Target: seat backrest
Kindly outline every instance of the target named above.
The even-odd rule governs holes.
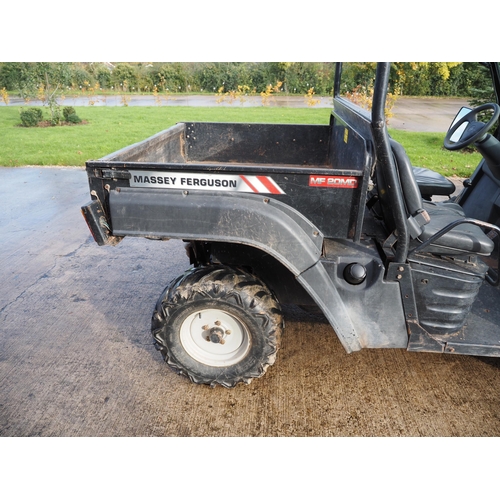
[[[405,150],[401,144],[390,138],[390,143],[397,167],[404,199],[408,214],[409,215],[413,216],[419,213],[423,208],[423,202],[419,187],[415,178],[411,162]]]
[[[398,179],[406,212],[406,217],[410,225],[410,232],[412,237],[416,237],[421,231],[421,226],[427,222],[427,218],[419,216],[419,214],[425,213],[421,194],[413,172],[413,168],[409,159],[402,145],[393,139],[390,139],[391,148],[397,170]],[[384,176],[384,172],[380,168],[376,168],[374,181],[377,186],[378,195],[385,224],[390,232],[394,231],[396,226],[394,218],[393,210],[389,201],[387,182]]]

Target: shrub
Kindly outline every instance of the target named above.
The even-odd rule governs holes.
[[[63,111],[64,121],[75,124],[80,123],[81,123],[82,120],[78,117],[74,108],[70,106],[68,106],[63,108]]]
[[[71,114],[66,117],[66,121],[74,124],[80,123],[83,121],[75,114]]]
[[[76,111],[75,111],[74,107],[68,106],[63,108],[63,113],[64,119],[65,121],[69,121],[68,118],[70,115],[76,115]]]
[[[42,110],[39,108],[29,108],[24,110],[21,110],[20,115],[21,121],[23,126],[28,127],[33,127],[37,126],[40,121],[42,121],[43,117]]]
[[[145,69],[143,78],[144,83],[148,85],[150,89],[156,86],[159,91],[166,91],[167,89],[170,91],[188,91],[188,87],[190,80],[190,76],[186,64],[178,63],[168,63],[160,65],[154,65]]]
[[[201,88],[215,92],[222,87],[222,91],[225,92],[236,89],[240,85],[245,85],[253,89],[254,85],[249,70],[249,65],[245,63],[229,63],[217,62],[215,63],[206,63],[199,67],[197,71],[196,78]],[[258,90],[262,90],[266,87],[264,85]]]
[[[114,69],[111,75],[111,82],[116,90],[130,91],[133,87],[138,89],[138,74],[137,67],[131,65],[127,63],[118,63]]]
[[[99,83],[100,88],[106,88],[110,86],[111,79],[111,75],[110,70],[103,65],[101,65],[96,69],[95,73],[95,77]]]
[[[81,66],[74,66],[71,76],[71,84],[76,87],[81,87],[85,86],[89,82],[93,80],[92,75]]]

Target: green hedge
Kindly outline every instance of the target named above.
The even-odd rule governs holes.
[[[332,92],[335,65],[331,62],[216,62],[191,63],[169,62],[147,63],[119,63],[112,65],[101,63],[24,63],[9,62],[0,64],[0,87],[23,95],[34,95],[39,85],[49,81],[54,89],[57,85],[61,89],[89,89],[137,92],[152,92],[155,86],[159,92],[201,92],[216,93],[222,86],[224,92],[237,89],[238,85],[245,85],[258,92],[263,92],[268,84],[274,85],[279,81],[283,82],[282,90],[290,93],[304,94],[313,86],[316,94],[326,95]],[[392,63],[390,85],[392,89],[404,95],[423,96],[430,95],[453,96],[470,96],[471,90],[483,88],[488,77],[486,69],[475,63],[403,63]],[[374,63],[344,63],[344,70],[350,91],[360,84],[371,85]]]

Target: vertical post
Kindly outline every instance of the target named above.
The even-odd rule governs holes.
[[[334,98],[340,94],[340,84],[342,69],[342,63],[337,61],[336,65],[334,81],[334,91],[333,96]]]
[[[406,212],[400,182],[391,148],[386,124],[385,113],[385,108],[389,79],[390,63],[378,63],[377,67],[372,107],[372,121],[371,125],[376,155],[376,168],[381,168],[386,181],[389,200],[393,211],[394,218],[396,225],[396,233],[397,239],[395,261],[398,263],[405,263],[408,254],[409,242],[409,233],[406,221]]]

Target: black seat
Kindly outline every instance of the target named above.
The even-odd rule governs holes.
[[[414,176],[422,196],[424,200],[430,200],[432,196],[449,196],[454,193],[456,188],[452,181],[438,173],[423,167],[412,167]]]
[[[402,145],[391,139],[391,146],[400,181],[407,213],[408,221],[411,237],[415,245],[425,242],[452,222],[465,218],[463,211],[460,206],[454,203],[438,203],[424,202],[414,175],[411,163]],[[494,247],[493,241],[484,234],[480,227],[473,224],[464,223],[449,231],[427,247],[424,251],[442,255],[475,254],[486,256],[490,255]],[[391,209],[386,198],[385,179],[380,169],[376,169],[376,181],[385,221],[390,231],[394,231],[394,224],[392,220]]]
[[[449,201],[437,202],[427,201],[423,201],[423,206],[425,210],[429,213],[435,213],[433,214],[442,213],[447,213],[454,212],[460,216],[465,217],[465,213],[463,209],[459,204]]]
[[[466,253],[486,256],[490,255],[494,247],[494,242],[484,234],[480,227],[472,224],[465,223],[458,226],[446,233],[429,246],[427,251],[441,255],[454,255]],[[442,210],[436,214],[431,210],[429,213],[430,219],[429,223],[423,226],[423,232],[416,238],[420,242],[424,242],[448,225],[459,219],[465,217],[451,210],[447,213]]]

